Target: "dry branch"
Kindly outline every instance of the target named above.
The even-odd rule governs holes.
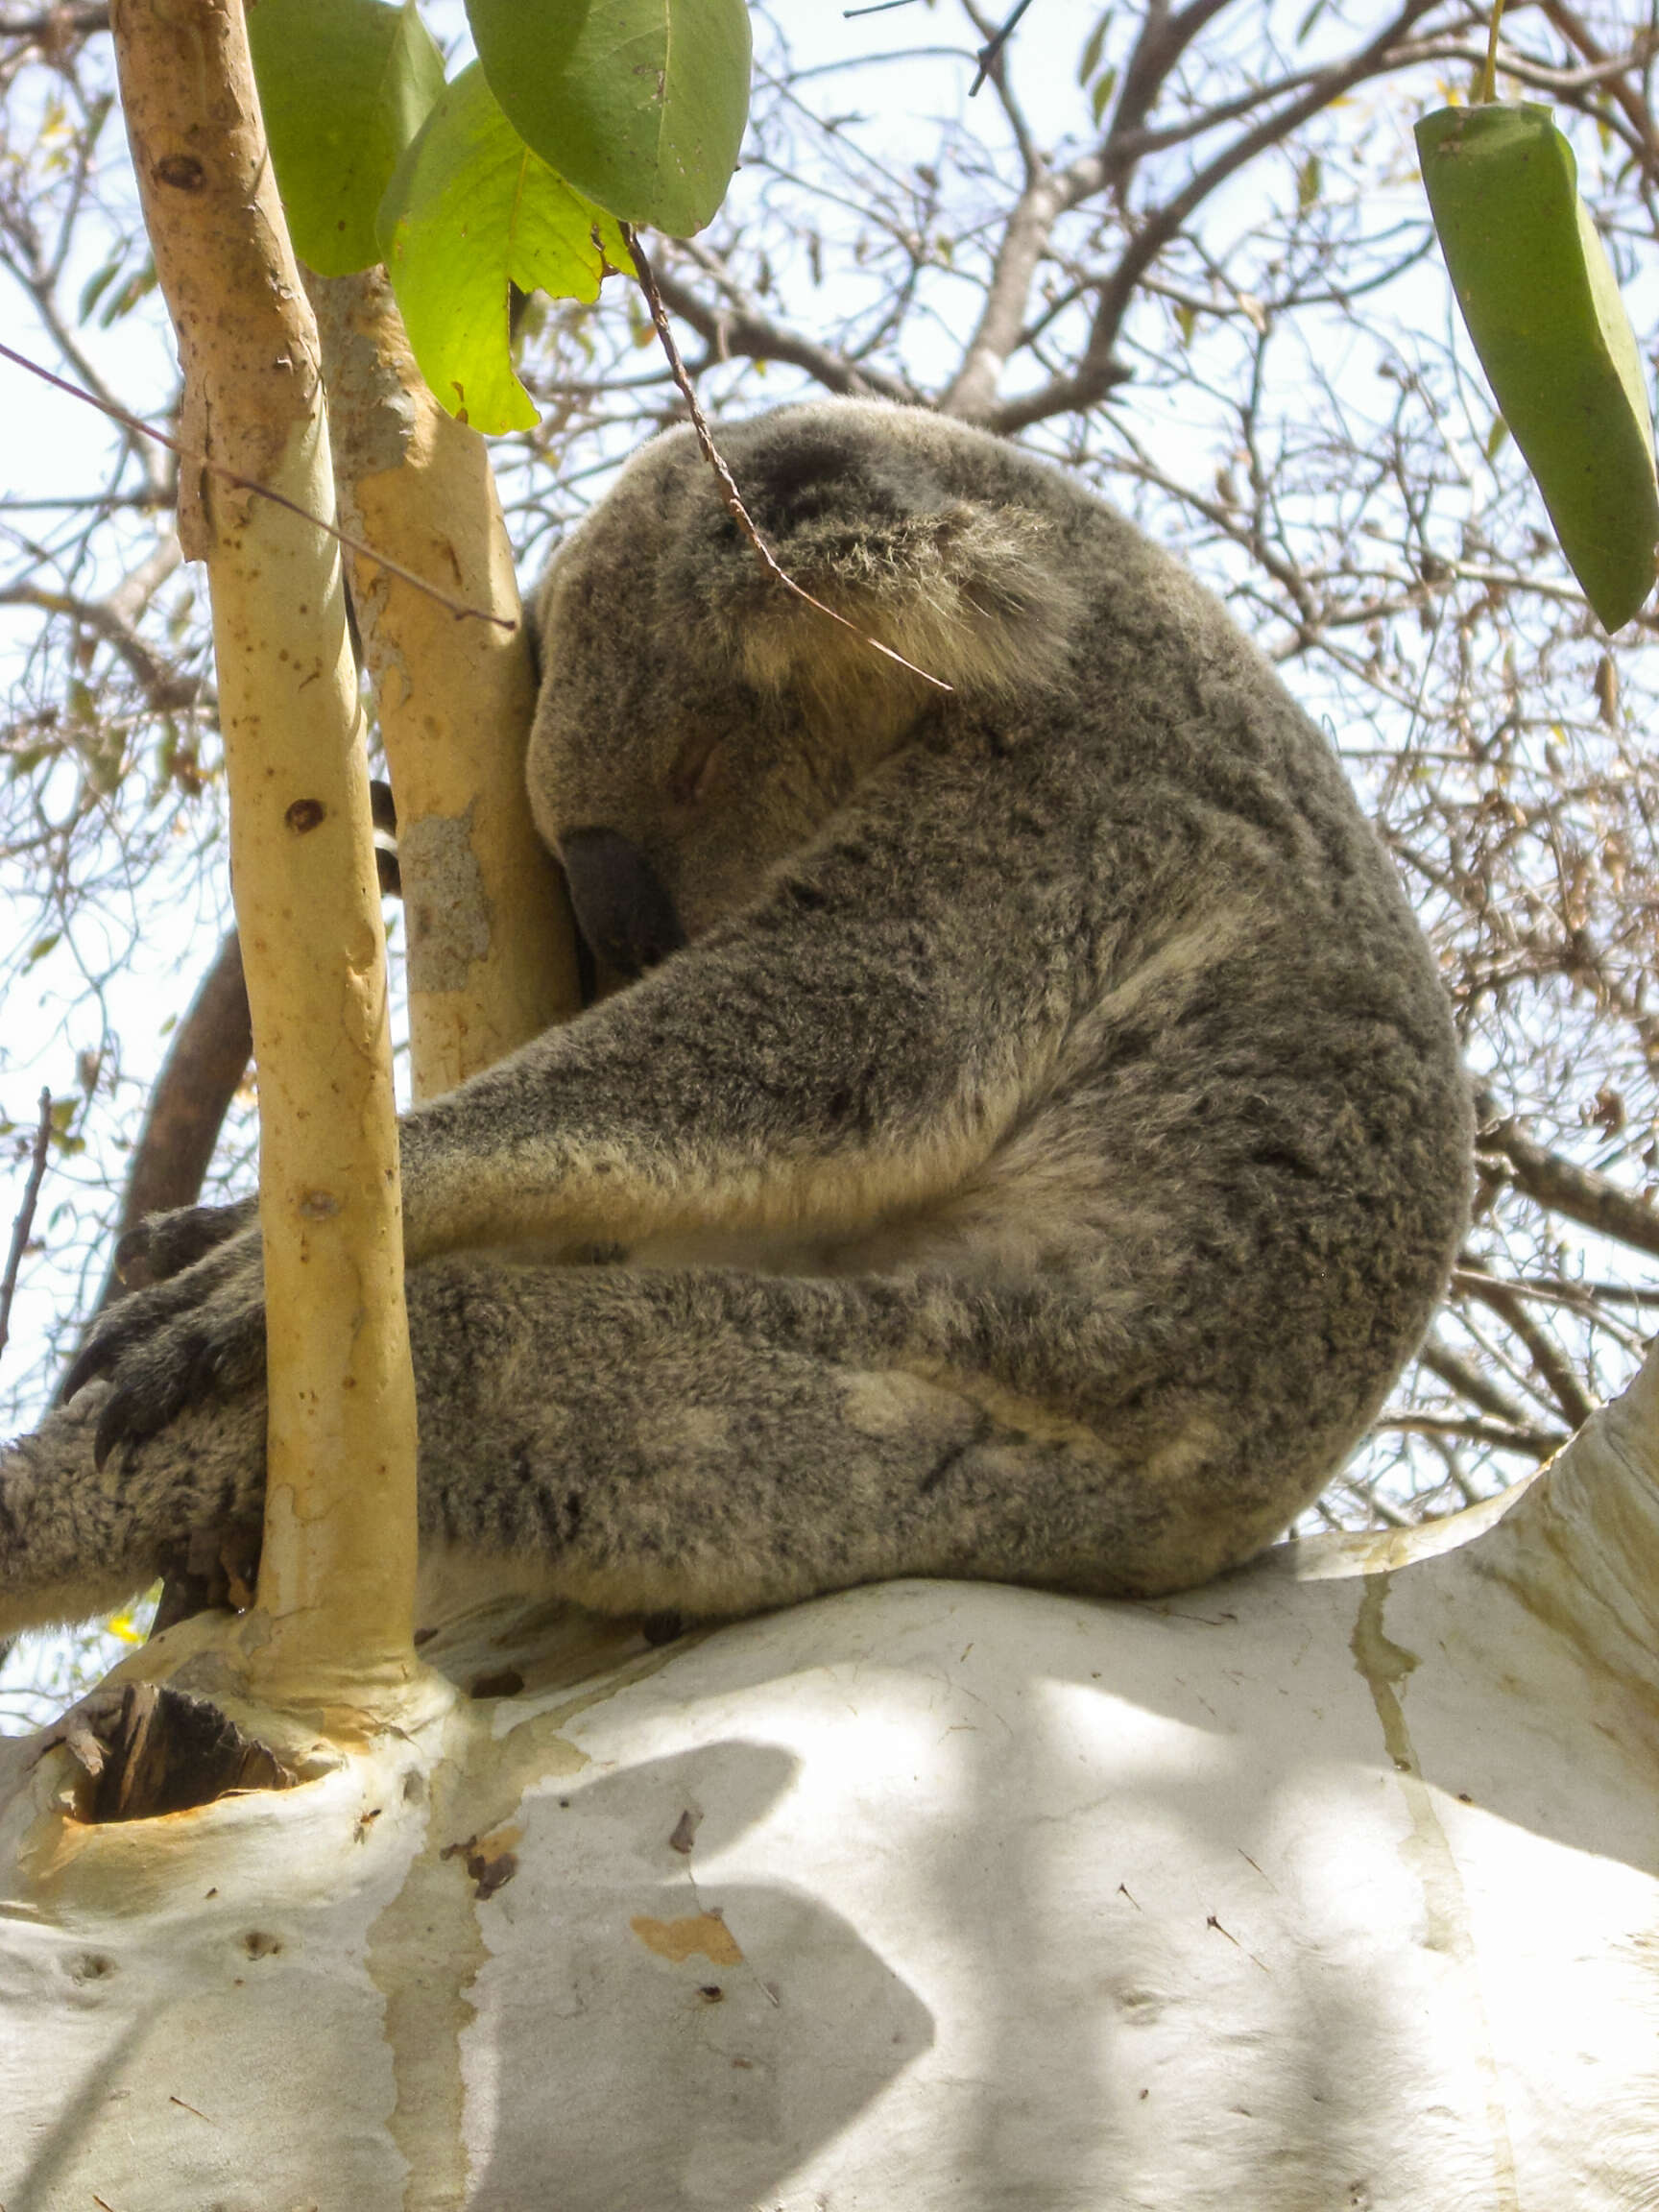
[[[248,1070],[253,1047],[238,934],[231,929],[176,1030],[152,1094],[126,1180],[116,1232],[116,1245],[148,1215],[194,1204],[200,1195],[226,1114]],[[88,1319],[88,1326],[125,1288],[113,1262]]]
[[[1613,1239],[1659,1256],[1659,1213],[1609,1178],[1551,1152],[1525,1137],[1513,1122],[1503,1121],[1481,1129],[1478,1143],[1487,1165],[1496,1156],[1504,1164],[1514,1184],[1535,1202]]]
[[[4,1274],[0,1279],[0,1353],[4,1352],[9,1336],[10,1318],[22,1261],[29,1243],[38,1194],[44,1178],[52,1122],[50,1091],[43,1088],[38,1100],[38,1116],[22,1199],[14,1220]]]

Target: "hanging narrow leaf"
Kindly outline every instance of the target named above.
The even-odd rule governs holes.
[[[1087,86],[1100,63],[1105,38],[1111,24],[1113,10],[1109,6],[1098,17],[1086,41],[1078,66],[1077,82],[1080,86]]]
[[[537,410],[511,368],[508,283],[589,301],[596,298],[605,266],[631,267],[615,221],[580,195],[527,148],[500,110],[477,63],[450,84],[400,163],[382,203],[379,228],[381,248],[413,351],[429,387],[446,409],[484,432],[534,426]]]
[[[1504,419],[1538,484],[1567,559],[1602,624],[1613,631],[1636,613],[1654,585],[1659,518],[1650,416],[1642,364],[1606,254],[1578,196],[1574,154],[1542,106],[1490,103],[1437,111],[1418,122],[1416,139],[1435,227],[1464,319]]]
[[[483,68],[501,107],[529,146],[581,191],[623,220],[685,237],[704,227],[717,211],[735,165],[747,114],[751,50],[747,0],[469,0],[468,12]]]
[[[295,248],[301,260],[322,276],[341,276],[371,266],[381,257],[375,232],[376,209],[397,164],[445,87],[444,60],[413,3],[392,8],[374,0],[254,0],[248,10],[248,29],[267,137]]]

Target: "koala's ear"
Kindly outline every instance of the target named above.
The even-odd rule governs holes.
[[[775,419],[770,436],[753,446],[737,478],[746,505],[787,575],[862,632],[962,693],[984,696],[1040,685],[1058,670],[1080,606],[1051,523],[1036,507],[1011,502],[988,464],[985,496],[965,489],[959,455],[950,480],[896,410],[887,437],[882,417],[860,410],[844,421],[818,413]],[[764,688],[804,687],[827,700],[852,684],[910,682],[856,637],[829,623],[757,572],[745,585],[731,634],[750,681]]]

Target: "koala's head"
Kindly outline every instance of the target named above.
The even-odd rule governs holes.
[[[554,558],[535,608],[543,674],[527,771],[537,827],[565,863],[583,933],[612,966],[634,974],[754,896],[770,868],[809,837],[885,757],[918,733],[1013,692],[1040,689],[1058,669],[1076,610],[1058,539],[1076,495],[1039,465],[986,436],[923,412],[869,402],[831,401],[793,407],[715,433],[746,508],[787,576],[855,627],[844,629],[770,577],[732,516],[689,428],[671,431],[644,447]],[[944,693],[870,646],[871,637],[952,688]]]

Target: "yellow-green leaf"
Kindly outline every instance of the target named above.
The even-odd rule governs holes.
[[[535,425],[537,410],[512,369],[509,349],[509,283],[585,301],[596,298],[605,267],[630,267],[615,221],[574,190],[524,144],[498,107],[479,66],[473,63],[448,87],[399,164],[380,207],[379,237],[391,280],[421,372],[442,405],[488,433]]]
[[[1540,489],[1565,555],[1603,626],[1615,630],[1638,611],[1654,584],[1659,520],[1650,415],[1640,356],[1604,251],[1577,194],[1575,157],[1546,108],[1533,104],[1492,104],[1432,112],[1415,127],[1419,155],[1433,218],[1460,308],[1501,411]]]
[[[1079,61],[1077,81],[1080,86],[1086,86],[1099,66],[1106,36],[1112,22],[1113,9],[1108,6],[1096,20],[1087,39]]]

